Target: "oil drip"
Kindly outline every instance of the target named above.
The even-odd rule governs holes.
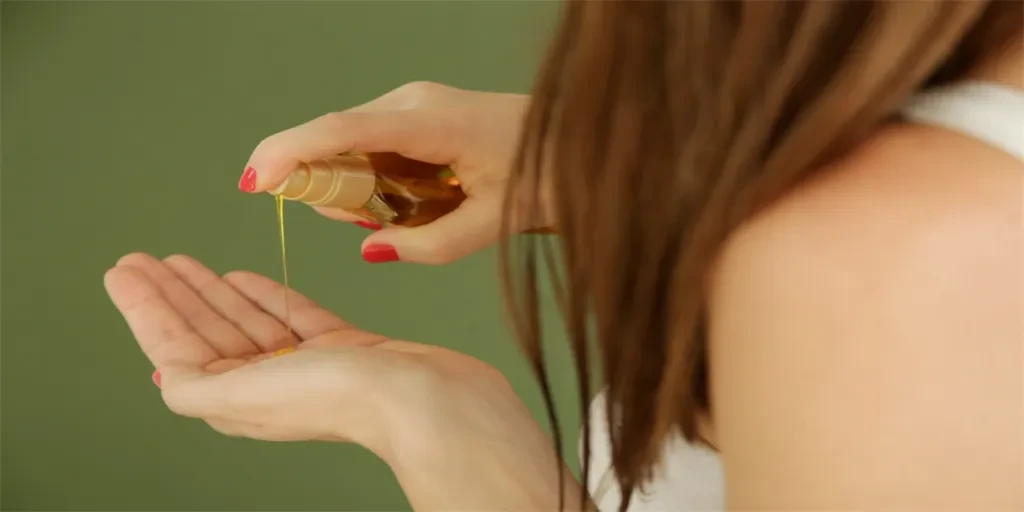
[[[291,291],[288,274],[284,213],[284,198],[278,194],[275,198],[281,253],[281,257],[284,286],[285,321],[288,331],[289,337],[294,341],[295,337],[292,327],[290,313],[291,313],[290,302],[290,297]]]

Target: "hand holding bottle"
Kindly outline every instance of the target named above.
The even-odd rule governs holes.
[[[523,95],[466,91],[430,83],[410,83],[356,108],[325,115],[264,139],[253,152],[239,185],[246,192],[268,191],[281,185],[288,175],[306,163],[347,153],[394,154],[429,165],[450,167],[467,197],[455,210],[429,223],[412,227],[388,227],[369,236],[362,244],[364,258],[373,262],[398,260],[431,264],[447,263],[493,244],[499,238],[506,185],[528,99]],[[360,217],[337,207],[315,207],[321,214],[338,220],[359,221]],[[540,225],[514,226],[519,231],[548,227],[542,221]]]

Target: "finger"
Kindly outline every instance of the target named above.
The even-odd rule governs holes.
[[[226,372],[221,372],[217,367],[211,372],[202,367],[179,365],[169,365],[161,368],[161,392],[163,400],[170,410],[178,415],[202,419],[217,418],[235,421],[240,420],[242,416],[249,413],[256,404],[254,400],[260,393],[245,389],[246,379],[238,379],[238,373],[245,369],[245,365],[241,364]]]
[[[148,254],[134,253],[122,257],[118,262],[117,266],[131,266],[142,270],[159,288],[164,297],[199,334],[223,357],[236,357],[247,354],[255,354],[259,349],[233,324],[212,308],[203,298],[175,273],[160,261]]]
[[[471,197],[464,202],[454,211],[430,223],[413,228],[388,228],[370,235],[363,241],[362,248],[364,254],[368,254],[368,247],[392,246],[401,261],[428,264],[441,264],[448,263],[468,255],[492,244],[498,239],[501,227],[501,202],[481,197]]]
[[[169,365],[205,365],[219,358],[218,354],[162,295],[158,287],[138,268],[127,266],[119,266],[108,270],[104,278],[105,287],[112,301],[124,317],[144,354],[157,367]]]
[[[235,271],[227,274],[224,279],[243,295],[280,321],[286,323],[290,320],[291,326],[302,339],[310,339],[334,331],[353,329],[351,325],[342,320],[332,313],[319,307],[316,303],[294,290],[288,290],[282,285],[264,276],[244,271]]]
[[[285,325],[258,307],[227,282],[214,272],[188,256],[174,255],[165,259],[166,266],[201,296],[211,307],[243,333],[263,352],[269,352],[292,345],[297,341],[294,336]]]
[[[348,152],[368,153],[381,152],[394,152],[415,160],[440,164],[449,164],[457,159],[456,135],[458,131],[456,118],[433,111],[417,109],[408,110],[339,112],[327,114],[264,139],[253,152],[247,165],[256,175],[253,192],[270,189],[278,185],[302,162]]]
[[[413,83],[401,86],[372,100],[352,108],[345,109],[345,112],[368,112],[392,110],[404,110],[411,109],[418,106],[422,106],[423,100],[423,95],[416,92],[418,84]]]

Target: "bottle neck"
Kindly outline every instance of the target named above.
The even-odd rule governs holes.
[[[269,192],[285,199],[303,202],[310,205],[340,208],[350,210],[358,209],[369,203],[377,192],[377,177],[372,168],[366,160],[357,156],[342,155],[334,157],[315,160],[302,164],[286,178],[284,182]]]

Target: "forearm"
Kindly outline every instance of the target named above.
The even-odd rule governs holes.
[[[416,415],[417,421],[406,423],[416,434],[400,436],[404,445],[393,445],[388,461],[414,509],[418,511],[482,510],[493,511],[558,511],[561,496],[566,511],[585,510],[581,506],[581,487],[573,475],[557,457],[552,442],[510,388],[498,385],[502,391],[486,393],[489,399],[484,401],[473,399],[467,403],[455,398],[454,403],[463,402],[455,409]],[[587,499],[586,510],[595,510]]]
[[[564,511],[580,511],[580,486],[569,470],[562,465],[556,468],[554,458],[537,461],[518,460],[513,454],[492,452],[482,453],[470,460],[448,459],[441,453],[435,463],[418,467],[394,467],[397,478],[413,509],[419,512],[487,510],[485,511],[555,511],[559,509],[558,470],[563,474]],[[596,510],[588,504],[587,510]]]

